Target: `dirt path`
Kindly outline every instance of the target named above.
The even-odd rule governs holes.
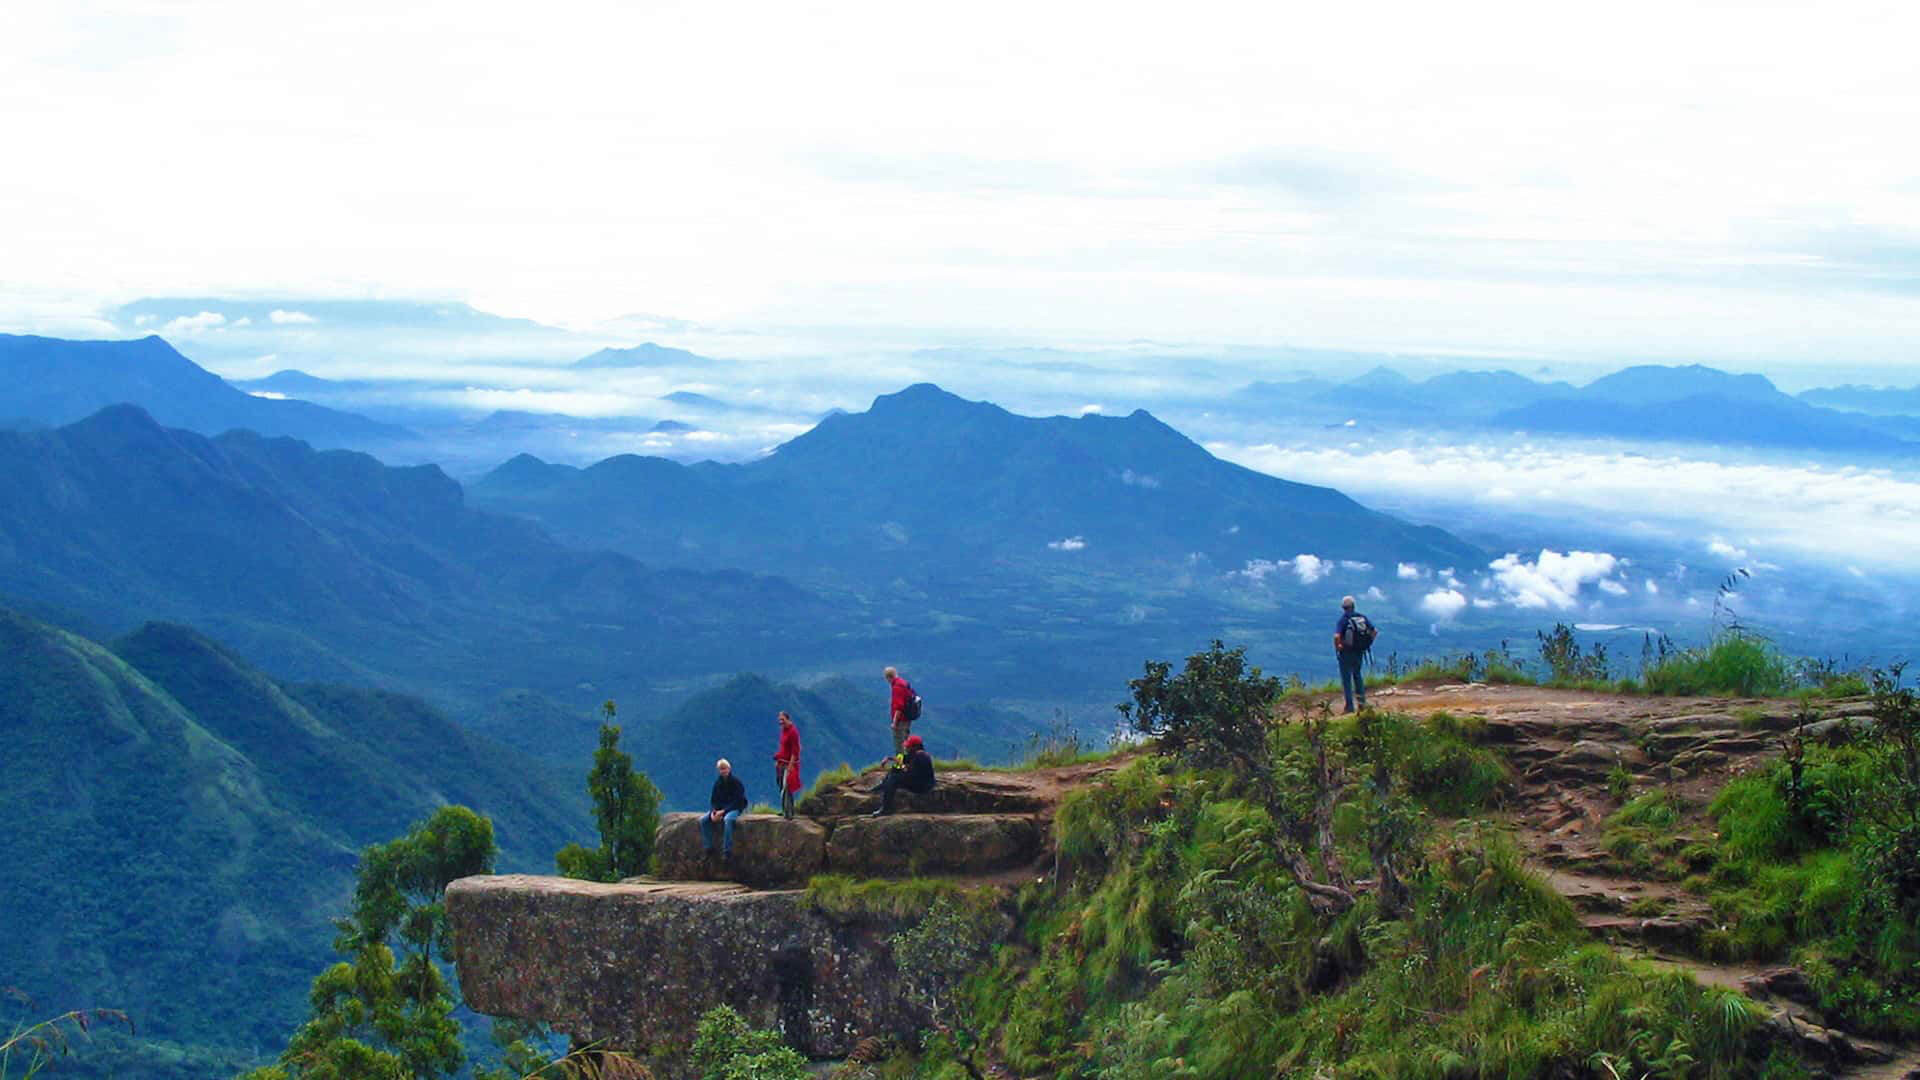
[[[1813,995],[1798,972],[1775,965],[1721,963],[1702,957],[1702,938],[1718,926],[1706,899],[1688,890],[1682,880],[1701,868],[1688,863],[1691,842],[1715,835],[1705,808],[1726,782],[1780,753],[1799,719],[1797,702],[1764,699],[1666,698],[1476,684],[1424,684],[1381,688],[1369,696],[1378,708],[1421,714],[1444,710],[1487,720],[1486,740],[1509,758],[1517,781],[1508,816],[1529,863],[1573,905],[1589,930],[1631,955],[1663,968],[1685,972],[1703,984],[1748,994],[1769,1011],[1769,1020],[1810,1062],[1826,1066],[1831,1075],[1866,1080],[1920,1077],[1920,1049],[1861,1038],[1837,1029],[1814,1006]],[[1606,821],[1622,804],[1612,786],[1625,784],[1631,795],[1665,790],[1678,806],[1679,822],[1660,833],[1660,851],[1646,851],[1624,834],[1606,835]],[[1826,724],[1866,714],[1864,700],[1829,702],[1820,707]]]

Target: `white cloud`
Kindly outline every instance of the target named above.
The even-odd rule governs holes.
[[[1660,595],[1660,588],[1654,579],[1649,578],[1644,581],[1644,587],[1646,592],[1650,595]]]
[[[1469,603],[1468,598],[1456,589],[1436,589],[1426,594],[1419,602],[1419,609],[1432,617],[1439,623],[1450,623]]]
[[[1135,486],[1147,489],[1157,489],[1161,487],[1161,483],[1157,478],[1150,475],[1140,474],[1129,468],[1124,470],[1121,475],[1122,482],[1129,486]]]
[[[1087,547],[1087,543],[1083,536],[1075,536],[1048,542],[1047,547],[1051,550],[1069,552],[1081,551]]]
[[[1476,609],[1489,609],[1499,607],[1499,601],[1495,599],[1486,597],[1474,597],[1472,600],[1472,606]]]
[[[1628,594],[1628,587],[1620,582],[1610,579],[1603,579],[1597,583],[1599,590],[1613,596],[1624,596]]]
[[[1366,591],[1365,598],[1371,601],[1380,602],[1384,602],[1387,598],[1386,594],[1377,586],[1370,586]]]
[[[1374,568],[1373,564],[1367,562],[1343,559],[1338,563],[1341,569],[1354,572],[1365,572],[1370,571]]]
[[[1254,559],[1246,562],[1243,568],[1235,573],[1257,583],[1263,583],[1274,572],[1284,565],[1271,560],[1259,559]]]
[[[162,337],[187,339],[219,330],[227,325],[228,321],[222,313],[203,311],[191,316],[180,316],[170,320],[160,328],[159,333]]]
[[[311,324],[317,321],[311,314],[295,310],[281,310],[277,309],[270,312],[269,316],[270,322],[277,325],[300,324]]]
[[[1419,565],[1401,562],[1397,564],[1396,571],[1397,577],[1401,580],[1417,580],[1427,576],[1427,571]]]
[[[271,400],[287,400],[288,396],[281,392],[265,390],[253,390],[248,392],[251,396]]]
[[[1096,403],[1088,403],[1079,407],[1077,414],[1082,416],[1102,414],[1103,410],[1103,406]]]
[[[1329,485],[1363,500],[1420,501],[1428,506],[1488,506],[1487,490],[1498,485],[1518,493],[1502,512],[1519,507],[1540,518],[1603,516],[1676,537],[1708,536],[1738,553],[1760,545],[1771,554],[1782,549],[1838,569],[1863,559],[1907,571],[1920,569],[1920,546],[1911,541],[1920,531],[1920,470],[1910,464],[1828,465],[1782,460],[1726,460],[1707,451],[1691,457],[1669,449],[1633,451],[1545,441],[1489,440],[1449,445],[1427,443],[1356,454],[1312,444],[1290,446],[1208,443],[1208,448],[1229,460],[1292,480]],[[1846,521],[1846,543],[1836,547],[1833,522]],[[1726,537],[1750,538],[1737,544]]]
[[[1746,560],[1749,554],[1747,550],[1739,548],[1716,536],[1707,544],[1707,549],[1710,554],[1723,558],[1738,560]]]
[[[1521,608],[1566,610],[1576,605],[1581,586],[1609,577],[1615,569],[1618,561],[1612,554],[1574,550],[1564,554],[1544,548],[1536,560],[1528,561],[1516,554],[1508,554],[1490,564],[1494,579],[1507,602]]]
[[[1321,580],[1330,572],[1332,564],[1330,560],[1324,560],[1315,555],[1303,553],[1296,556],[1292,561],[1292,567],[1302,584],[1313,584]]]

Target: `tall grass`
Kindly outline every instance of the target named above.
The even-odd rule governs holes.
[[[1649,693],[1664,695],[1727,695],[1747,697],[1783,696],[1796,686],[1794,667],[1772,644],[1747,634],[1725,633],[1704,648],[1680,650],[1645,668],[1639,680]]]

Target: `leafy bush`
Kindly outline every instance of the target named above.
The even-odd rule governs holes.
[[[1243,772],[1257,770],[1273,706],[1281,687],[1278,679],[1263,676],[1259,668],[1247,666],[1244,648],[1227,649],[1216,639],[1206,652],[1191,655],[1177,675],[1165,661],[1147,661],[1143,676],[1128,683],[1134,700],[1117,706],[1123,718],[1142,736],[1159,740],[1161,750],[1200,768],[1231,767]]]
[[[810,1075],[805,1057],[784,1043],[777,1032],[751,1029],[740,1015],[728,1006],[720,1005],[703,1014],[698,1023],[690,1054],[691,1064],[702,1080],[806,1080]]]

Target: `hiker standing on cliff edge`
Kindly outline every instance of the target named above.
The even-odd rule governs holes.
[[[898,755],[902,752],[906,739],[911,733],[911,724],[920,717],[920,700],[907,680],[899,676],[896,668],[888,665],[882,673],[890,685],[890,715],[894,754]]]
[[[795,800],[801,788],[800,771],[800,737],[797,727],[792,721],[788,712],[783,710],[778,713],[779,731],[778,749],[773,759],[776,765],[777,786],[781,794],[783,816],[790,820],[794,817]]]
[[[1333,642],[1338,660],[1345,703],[1344,713],[1354,713],[1357,699],[1360,709],[1367,708],[1362,665],[1377,635],[1377,630],[1364,614],[1357,612],[1354,596],[1348,595],[1341,600],[1342,612],[1333,634]]]

